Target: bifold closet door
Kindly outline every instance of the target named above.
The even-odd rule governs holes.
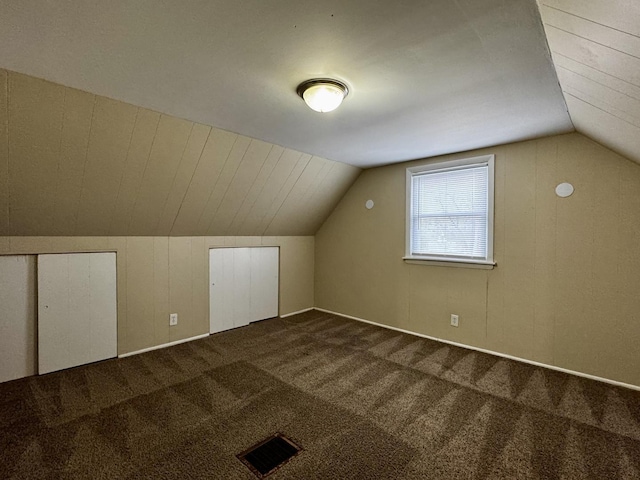
[[[256,321],[268,318],[276,317],[278,314],[278,290],[279,258],[279,249],[273,247],[249,248],[251,257],[250,315],[250,321]]]
[[[38,372],[42,374],[110,358],[117,356],[117,309],[116,286],[116,253],[83,253],[81,254],[38,255]]]
[[[36,257],[32,255],[21,255],[17,256],[0,256],[0,383],[33,375],[36,373],[36,267]]]
[[[233,328],[247,325],[251,322],[277,316],[278,312],[278,287],[279,249],[275,247],[241,247],[239,248],[220,248],[210,249],[210,333],[215,333]]]
[[[252,270],[250,248],[233,248],[233,278],[231,279],[233,286],[232,291],[233,319],[234,327],[246,326],[252,321],[251,316],[250,302],[251,290],[251,278]]]
[[[233,249],[229,248],[218,248],[209,250],[210,264],[210,333],[215,333],[234,328],[233,311],[233,276],[234,262]]]

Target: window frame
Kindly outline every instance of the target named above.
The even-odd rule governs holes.
[[[480,156],[449,161],[439,162],[432,162],[412,167],[406,168],[406,198],[405,221],[405,255],[402,259],[407,263],[429,264],[444,266],[453,266],[473,268],[493,268],[496,264],[493,257],[494,229],[494,213],[495,155],[489,154]],[[412,201],[412,180],[414,176],[426,172],[432,172],[484,165],[488,168],[487,203],[487,259],[456,258],[434,255],[413,255],[411,251],[413,206]]]

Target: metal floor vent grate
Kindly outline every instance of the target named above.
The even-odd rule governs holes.
[[[276,434],[262,441],[241,453],[236,456],[259,478],[264,478],[278,469],[301,451],[302,449],[291,440],[279,433]]]

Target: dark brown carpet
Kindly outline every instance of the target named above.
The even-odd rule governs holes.
[[[483,354],[313,311],[285,319],[274,319],[179,346],[0,385],[0,478],[255,479],[235,455],[270,435],[280,431],[305,449],[270,477],[274,479],[352,479],[591,478],[595,479],[640,478],[640,393]]]

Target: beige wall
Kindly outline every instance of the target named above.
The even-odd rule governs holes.
[[[0,237],[0,254],[28,254],[96,251],[117,251],[118,309],[118,353],[122,354],[191,337],[209,332],[208,277],[208,248],[224,246],[280,246],[280,288],[279,311],[281,315],[314,306],[313,276],[314,266],[314,237],[301,237]],[[178,326],[169,327],[169,313],[179,313]]]
[[[495,193],[495,270],[484,270],[407,264],[402,261],[405,245],[405,169],[421,161],[365,170],[316,235],[315,306],[400,328],[498,352],[640,386],[640,237],[640,167],[581,135],[571,134],[442,157],[433,160],[464,158],[493,152],[496,156]],[[567,199],[558,198],[554,192],[555,185],[566,180],[575,186],[575,193]],[[460,314],[460,328],[449,327],[450,313]],[[367,211],[363,205],[367,199],[375,200],[375,208]]]
[[[160,113],[24,75],[0,69],[0,235],[59,236],[207,236],[256,236],[313,235],[360,172],[358,168]]]

